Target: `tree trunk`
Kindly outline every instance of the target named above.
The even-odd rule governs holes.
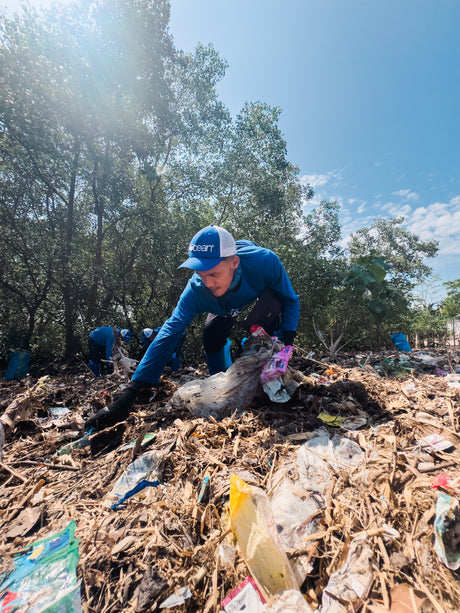
[[[76,184],[80,151],[80,144],[76,140],[74,148],[74,155],[69,194],[67,205],[67,214],[65,238],[65,243],[63,247],[63,264],[62,268],[64,277],[63,282],[64,319],[65,329],[65,354],[64,356],[66,363],[70,363],[74,358],[75,344],[75,337],[74,333],[75,321],[76,298],[74,290],[74,282],[71,267],[71,263],[73,251],[74,225],[75,203]]]
[[[377,347],[381,348],[381,339],[382,335],[381,332],[382,326],[381,322],[376,322],[376,341]]]
[[[99,165],[96,161],[93,176],[92,187],[95,210],[97,218],[96,240],[92,276],[93,278],[88,301],[87,312],[87,321],[91,322],[98,312],[98,294],[102,271],[103,260],[102,251],[103,231],[104,197],[99,195],[97,184],[98,172]]]

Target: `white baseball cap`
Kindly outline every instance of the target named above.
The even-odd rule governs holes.
[[[216,266],[225,258],[231,256],[236,255],[236,244],[231,234],[226,230],[218,226],[212,224],[199,231],[192,239],[189,245],[189,258],[178,267],[185,267],[200,272],[204,272],[210,270]]]

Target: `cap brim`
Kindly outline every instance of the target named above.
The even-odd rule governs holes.
[[[190,257],[177,268],[181,268],[183,267],[191,269],[198,272],[203,272],[208,271],[217,266],[225,258],[208,258],[202,260],[194,257]]]

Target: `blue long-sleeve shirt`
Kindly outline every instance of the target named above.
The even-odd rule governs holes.
[[[237,253],[240,259],[233,283],[223,296],[217,297],[206,287],[197,272],[190,278],[171,316],[163,325],[152,343],[151,343],[133,375],[134,380],[154,385],[158,383],[166,363],[174,350],[181,335],[194,318],[201,313],[211,313],[222,316],[236,317],[247,306],[261,296],[266,288],[272,289],[281,302],[281,331],[296,331],[300,312],[298,295],[294,292],[291,282],[278,256],[270,250],[256,245],[249,240],[236,241]]]
[[[89,336],[99,345],[105,347],[106,359],[108,360],[112,360],[112,353],[113,347],[115,343],[115,336],[113,331],[113,327],[109,326],[101,326],[90,332]]]

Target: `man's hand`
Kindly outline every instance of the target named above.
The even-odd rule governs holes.
[[[152,385],[149,390],[149,400],[147,401],[151,402],[156,400],[159,394],[160,390],[160,386],[158,385]]]
[[[111,360],[105,360],[101,362],[101,374],[106,375],[108,375],[113,374],[114,370],[114,362]]]
[[[151,402],[156,401],[160,392],[160,385],[153,385],[144,383],[136,382],[131,382],[130,386],[135,386],[138,391],[138,399],[141,404],[145,404]]]
[[[294,340],[296,335],[296,331],[283,331],[282,334],[282,340],[285,345],[285,346],[292,345],[294,344]]]

